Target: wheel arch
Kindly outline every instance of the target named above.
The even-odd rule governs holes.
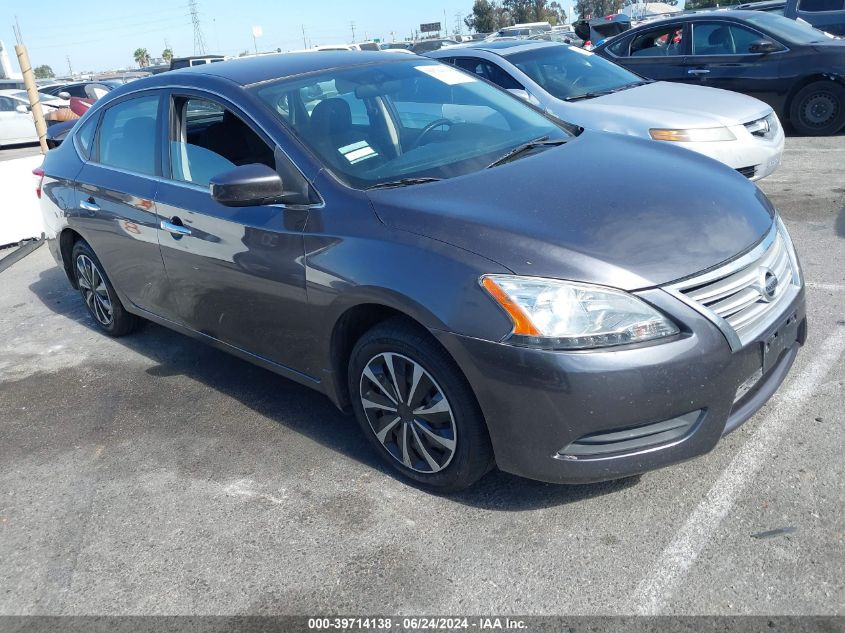
[[[61,232],[59,236],[59,248],[61,255],[63,267],[70,283],[74,289],[78,289],[76,280],[76,276],[73,272],[72,265],[72,251],[75,244],[79,241],[84,239],[82,235],[72,228],[66,227]]]
[[[834,81],[845,88],[845,76],[833,73],[827,73],[819,72],[802,78],[793,85],[790,90],[784,103],[784,114],[786,119],[791,121],[791,110],[793,102],[798,93],[805,87],[815,82]]]
[[[348,364],[353,349],[358,340],[368,331],[379,324],[394,319],[401,319],[423,333],[457,365],[457,361],[449,351],[430,333],[429,328],[437,328],[444,325],[433,315],[422,308],[385,301],[363,300],[351,305],[345,305],[334,320],[329,338],[328,357],[328,371],[324,371],[324,378],[329,380],[328,394],[339,408],[345,411],[350,411],[350,396],[348,388]]]

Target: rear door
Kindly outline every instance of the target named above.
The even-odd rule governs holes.
[[[781,75],[781,56],[778,52],[766,54],[752,53],[750,49],[753,43],[762,40],[772,40],[772,38],[752,29],[734,22],[713,20],[692,23],[691,54],[687,59],[687,72],[694,82],[704,86],[740,92],[757,98],[771,105],[784,84]],[[782,52],[788,49],[781,45]]]
[[[88,161],[84,164],[77,178],[79,208],[69,224],[78,230],[91,245],[104,267],[121,299],[154,314],[169,316],[164,299],[167,281],[158,242],[159,221],[154,200],[161,169],[159,158],[160,91],[149,91],[127,96],[110,104],[101,114]]]
[[[209,179],[240,165],[261,163],[277,169],[277,160],[285,160],[268,138],[243,112],[227,102],[198,91],[184,90],[169,95],[169,129],[164,132],[166,178],[161,182],[156,199],[166,229],[161,234],[161,248],[171,287],[169,301],[180,323],[203,334],[300,373],[309,372],[304,360],[312,356],[305,284],[303,230],[309,209],[269,205],[238,208],[220,205],[209,194]]]
[[[636,33],[608,46],[609,58],[641,76],[655,80],[680,81],[686,82],[690,79],[685,64],[685,57],[688,51],[687,30],[683,23],[669,23]]]

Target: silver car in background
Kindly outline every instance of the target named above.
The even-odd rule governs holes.
[[[726,164],[752,180],[758,180],[771,174],[779,167],[784,149],[784,132],[776,115],[770,106],[752,97],[728,91],[700,86],[647,80],[589,51],[559,43],[520,40],[475,43],[433,52],[428,56],[454,65],[488,80],[556,116],[587,129],[601,130],[667,142],[698,152]]]

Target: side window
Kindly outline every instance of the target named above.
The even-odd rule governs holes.
[[[720,23],[700,23],[693,26],[693,55],[735,55],[749,54],[751,43],[763,39],[761,35],[742,27]]]
[[[97,123],[100,117],[96,114],[89,118],[77,133],[76,137],[78,146],[81,150],[85,158],[90,158],[92,144],[97,127]]]
[[[509,74],[496,64],[481,59],[473,58],[457,58],[454,63],[459,67],[486,79],[496,84],[504,89],[524,89],[524,87]]]
[[[630,53],[632,57],[676,56],[682,53],[683,25],[670,25],[658,30],[653,30],[635,37],[631,44]]]
[[[842,11],[845,7],[845,3],[841,0],[800,0],[798,7],[798,11],[811,12]]]
[[[628,56],[629,52],[629,46],[630,40],[626,38],[618,41],[608,46],[608,50],[615,56],[622,57]]]
[[[0,96],[0,112],[11,112],[15,111],[15,102],[11,99],[7,97]]]
[[[121,102],[106,109],[102,116],[97,145],[97,156],[100,163],[109,166],[143,174],[156,175],[156,120],[159,101],[159,96],[144,96]]]
[[[177,117],[177,137],[170,139],[171,172],[173,179],[196,184],[207,187],[212,177],[241,165],[260,163],[275,169],[273,150],[256,132],[232,112],[219,104],[206,99],[192,97],[188,98],[177,98],[173,101]]]

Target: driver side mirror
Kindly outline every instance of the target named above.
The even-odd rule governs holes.
[[[29,112],[29,107],[23,104],[18,104],[15,108],[15,112],[22,114],[28,114]]]
[[[68,92],[64,91],[60,92],[59,92],[57,96],[61,99],[68,100],[72,97],[71,96]]]
[[[780,50],[780,46],[774,42],[769,40],[762,39],[751,43],[749,47],[749,53],[766,54],[776,52]]]
[[[285,196],[282,180],[277,172],[264,164],[250,164],[240,166],[216,176],[210,180],[210,192],[213,199],[224,206],[239,207],[257,206],[284,202]]]

